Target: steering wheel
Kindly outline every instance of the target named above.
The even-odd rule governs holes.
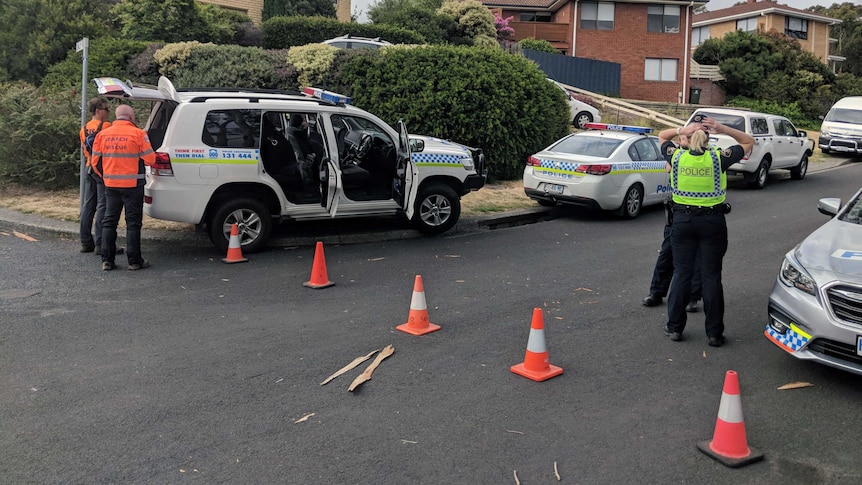
[[[363,133],[360,139],[358,146],[356,150],[356,154],[357,158],[361,159],[368,155],[372,147],[373,141],[373,136],[369,133]]]

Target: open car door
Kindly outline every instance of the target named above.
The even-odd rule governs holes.
[[[395,178],[393,181],[393,197],[402,209],[406,210],[408,218],[412,217],[412,206],[408,207],[408,201],[413,199],[410,197],[413,184],[414,166],[411,159],[411,150],[408,132],[403,119],[398,120],[399,139],[397,151],[396,172]]]

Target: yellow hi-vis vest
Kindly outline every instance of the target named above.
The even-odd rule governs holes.
[[[721,171],[721,161],[717,148],[708,148],[705,153],[698,155],[693,155],[686,149],[677,149],[672,158],[671,185],[674,203],[693,206],[708,207],[723,203],[726,197],[726,174]]]

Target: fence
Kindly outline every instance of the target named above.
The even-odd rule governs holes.
[[[537,63],[539,67],[547,76],[559,82],[592,92],[610,96],[618,96],[620,92],[621,67],[619,63],[608,62],[549,53],[527,49],[523,49],[523,55]]]

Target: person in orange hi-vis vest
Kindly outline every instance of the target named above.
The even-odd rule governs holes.
[[[121,211],[125,210],[126,234],[126,252],[128,260],[128,269],[133,271],[149,267],[149,262],[142,257],[140,243],[142,222],[145,178],[145,165],[152,166],[155,162],[155,153],[146,132],[135,125],[135,114],[133,108],[127,105],[119,105],[115,112],[115,122],[108,128],[103,130],[96,136],[93,146],[93,169],[102,178],[105,186],[106,209],[102,229],[102,245],[101,254],[103,271],[113,270],[115,266],[117,227]]]
[[[84,193],[80,216],[80,231],[81,253],[87,253],[95,251],[99,256],[102,237],[102,223],[105,211],[105,203],[104,186],[101,178],[92,172],[91,161],[92,157],[86,142],[88,137],[99,132],[112,124],[108,121],[110,110],[108,102],[101,98],[92,98],[88,103],[88,110],[92,117],[81,129],[79,134],[82,150],[86,158],[86,173],[84,185]]]

